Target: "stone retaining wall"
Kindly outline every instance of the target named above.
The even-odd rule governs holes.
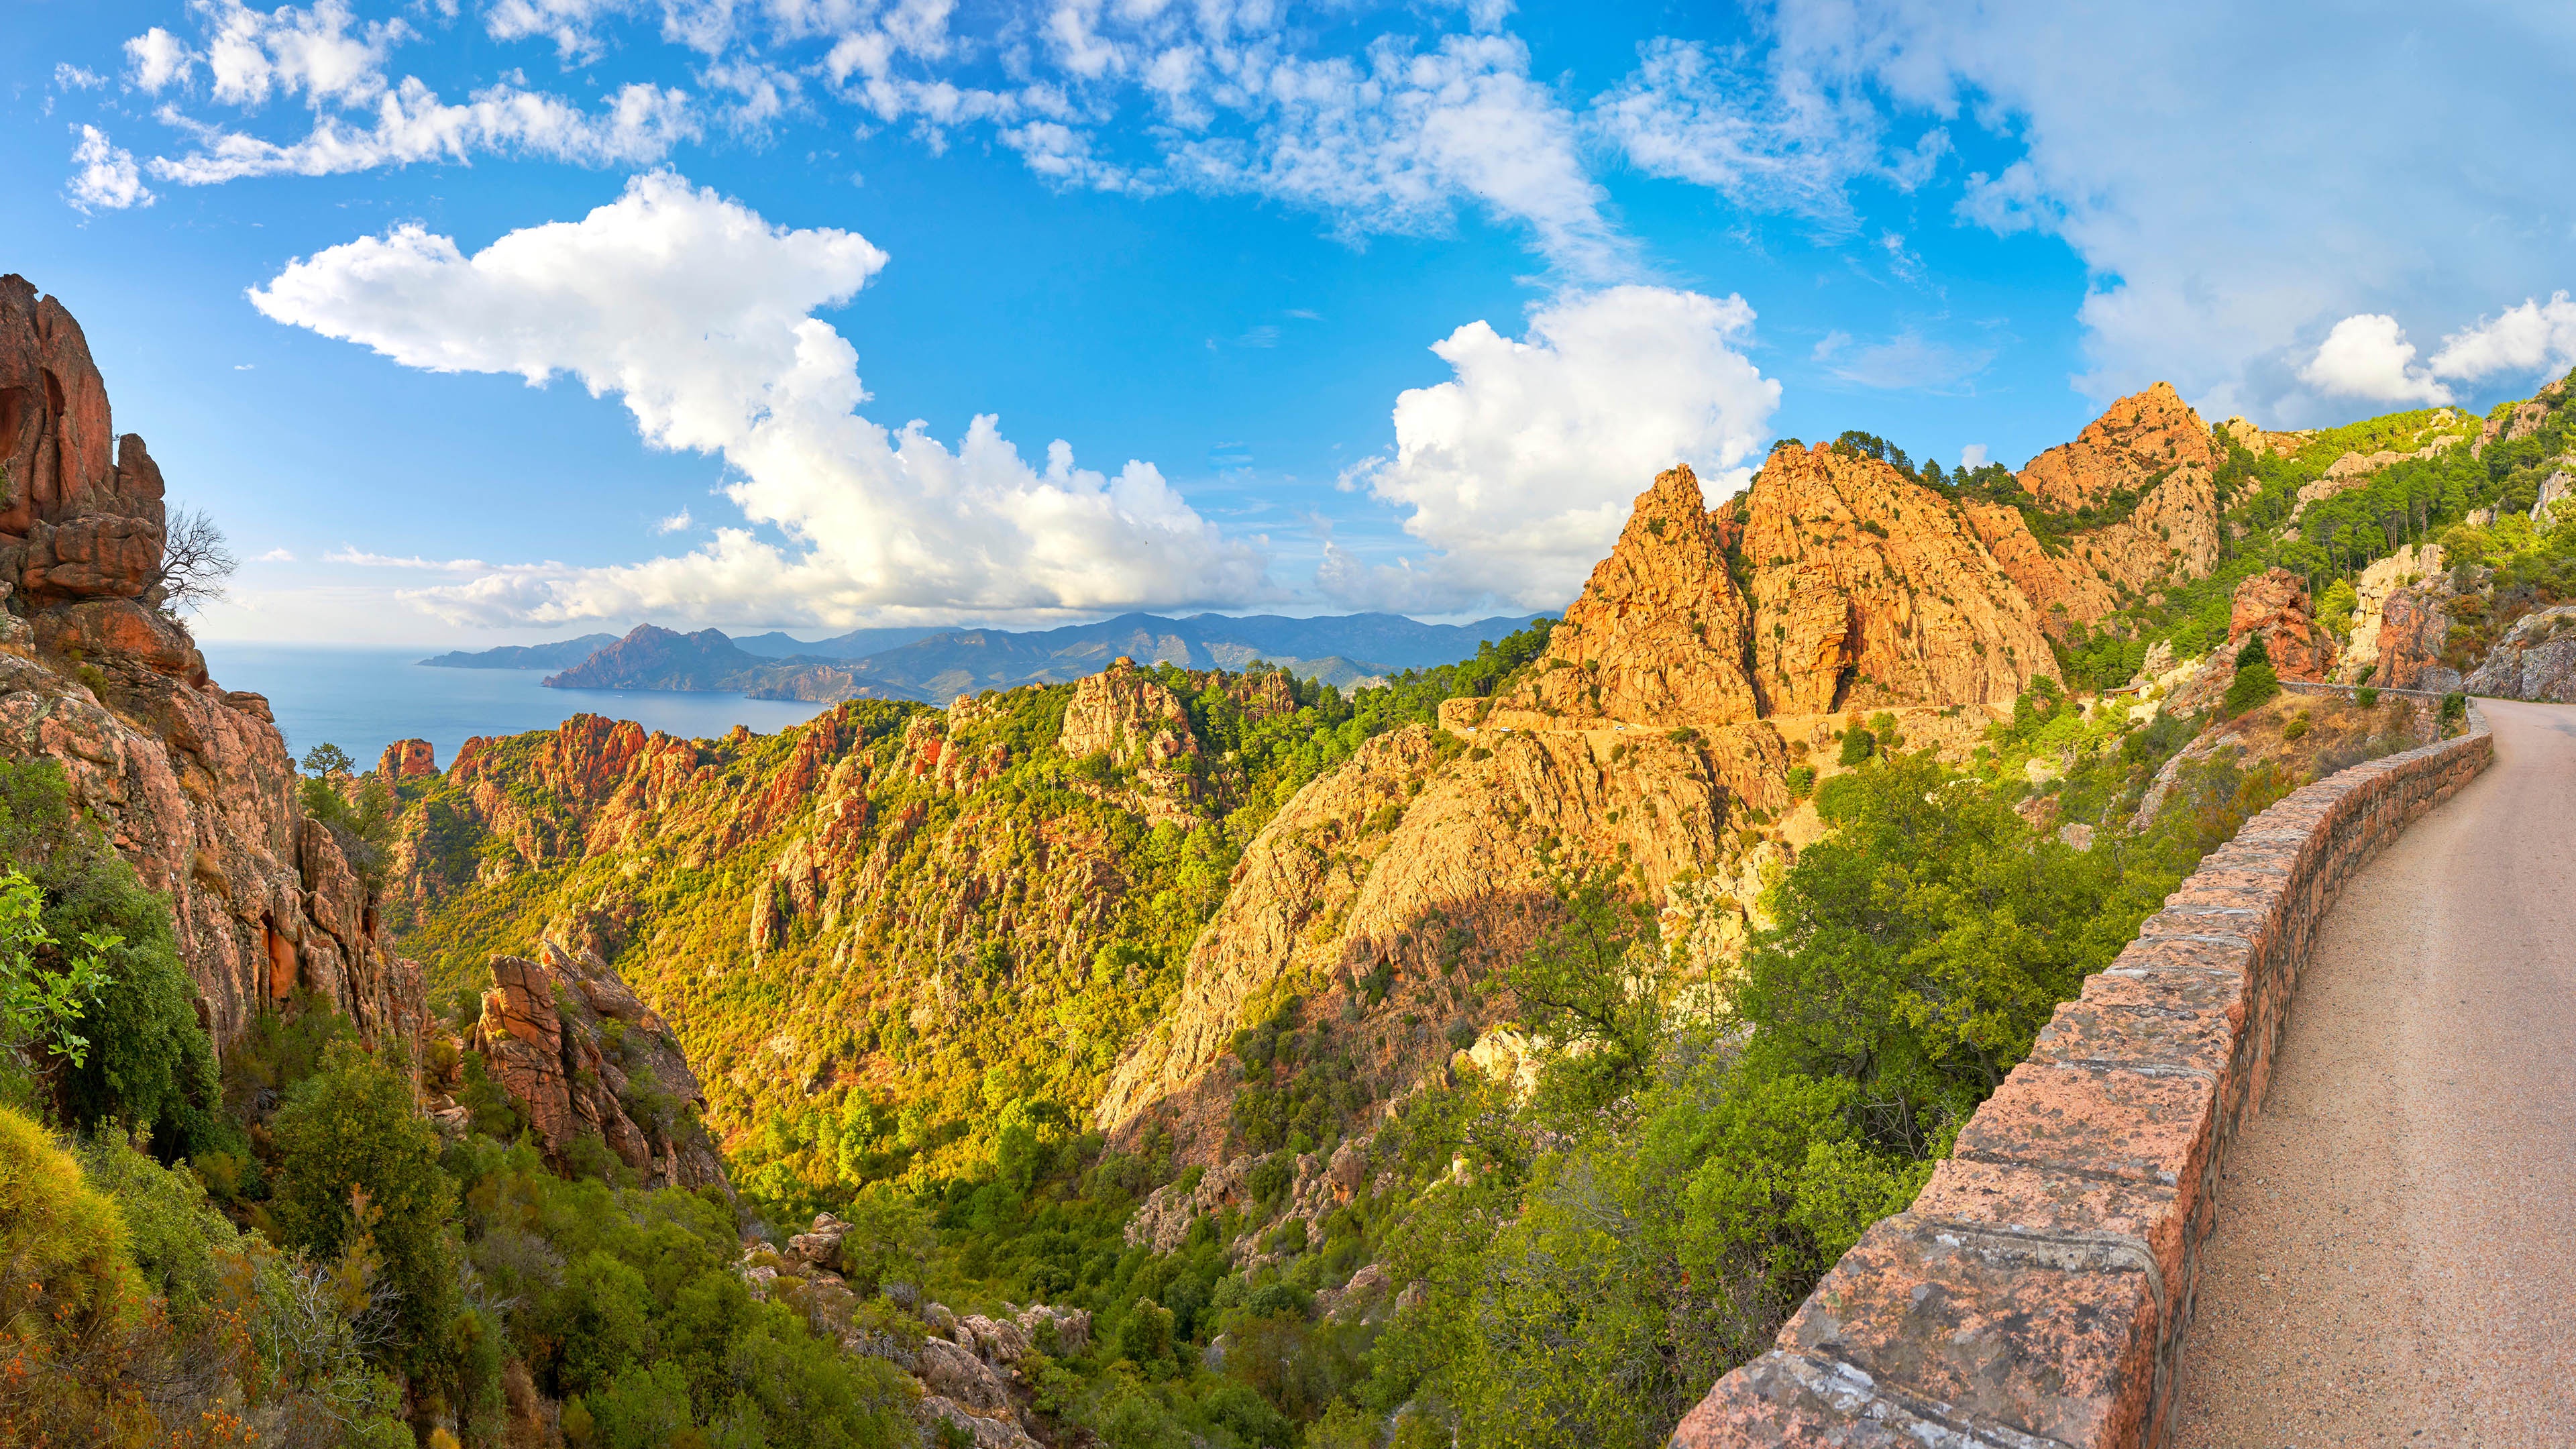
[[[2162,1438],[2221,1165],[2239,1122],[2261,1102],[2275,1040],[2317,926],[2346,878],[2413,820],[2488,766],[2494,749],[2483,716],[2472,706],[2466,735],[2353,767],[2294,793],[2248,822],[2233,841],[2208,855],[2118,958],[2057,1011],[2028,1058],[1974,1116],[1911,1209],[1874,1225],[1826,1276],[1766,1354],[1724,1377],[1674,1432],[1673,1449],[1825,1444],[1844,1449],[2030,1449],[2156,1446]]]

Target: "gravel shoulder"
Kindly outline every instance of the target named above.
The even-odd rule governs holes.
[[[2243,1127],[2220,1188],[2218,1227],[2205,1246],[2169,1449],[2395,1444],[2576,1446],[2576,707],[2480,701],[2497,739],[2494,767],[2420,820],[2345,886],[2297,989],[2264,1105]]]

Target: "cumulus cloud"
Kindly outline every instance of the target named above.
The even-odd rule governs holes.
[[[541,623],[648,615],[710,621],[784,618],[840,627],[889,610],[1048,611],[1243,604],[1272,594],[1259,548],[1222,538],[1147,463],[1132,461],[1114,477],[1078,468],[1062,441],[1035,467],[982,415],[953,448],[915,422],[889,430],[856,411],[867,399],[850,342],[811,313],[847,302],[888,260],[876,246],[846,230],[776,228],[740,204],[656,172],[583,219],[516,230],[471,256],[417,224],[333,248],[289,266],[251,299],[270,318],[362,344],[417,369],[515,374],[536,385],[562,372],[625,403],[649,446],[721,454],[736,476],[724,490],[745,517],[688,554],[611,567],[514,566],[405,595],[451,621]]]
[[[2444,405],[2454,400],[2450,391],[2425,368],[2414,365],[2417,349],[2405,340],[2403,329],[2394,317],[2381,313],[2349,316],[2336,324],[2310,361],[2298,373],[2301,380],[2326,393],[2384,402],[2415,402]]]
[[[78,138],[71,158],[77,168],[66,192],[70,204],[84,213],[152,205],[156,197],[142,181],[134,157],[128,152],[111,144],[107,136],[92,125],[80,124],[71,128]]]
[[[95,89],[105,84],[105,79],[97,73],[71,63],[63,62],[56,65],[54,71],[54,84],[57,89],[66,91]]]
[[[1694,465],[1711,500],[1736,492],[1750,479],[1747,462],[1766,439],[1781,390],[1740,352],[1756,318],[1743,299],[1632,284],[1557,300],[1534,312],[1523,340],[1508,339],[1482,320],[1461,327],[1431,349],[1454,370],[1452,380],[1401,394],[1394,409],[1395,448],[1355,470],[1345,482],[1406,511],[1405,532],[1436,551],[1425,559],[1371,566],[1328,542],[1318,584],[1343,603],[1452,613],[1494,599],[1534,609],[1561,606],[1615,540],[1634,501],[1658,472],[1680,461]]]
[[[684,532],[691,528],[693,521],[690,510],[684,507],[672,514],[654,521],[653,531],[658,534],[666,535]]]
[[[175,85],[185,84],[197,60],[195,53],[169,31],[154,25],[145,32],[126,41],[123,48],[128,58],[130,80],[141,89],[154,95]]]
[[[2532,118],[2562,114],[2569,36],[2565,7],[2528,2],[2483,6],[2459,25],[2412,26],[2393,14],[2371,24],[2322,24],[2309,8],[2188,0],[2149,8],[2107,0],[1992,0],[1966,10],[1914,0],[1775,0],[1767,17],[1779,68],[1803,72],[1831,95],[1865,98],[1891,115],[1977,124],[2013,159],[1963,192],[1960,216],[2003,233],[2032,229],[2064,240],[2094,277],[2078,312],[2090,361],[2076,385],[2102,399],[2166,377],[2217,416],[2233,410],[2283,423],[2329,421],[2349,410],[2319,399],[2305,339],[2354,314],[2469,316],[2499,296],[2530,295],[2562,277],[2576,186],[2576,153]],[[2068,36],[2117,65],[2068,65]]]
[[[2576,305],[2566,291],[2557,291],[2546,304],[2531,299],[2449,336],[2429,364],[2433,374],[2472,380],[2505,373],[2563,372],[2576,364]]]

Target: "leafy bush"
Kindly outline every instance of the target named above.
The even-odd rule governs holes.
[[[2353,697],[2356,705],[2363,710],[2376,709],[2379,699],[2379,692],[2376,688],[2365,685],[2356,689]]]
[[[36,972],[57,976],[80,971],[62,943],[82,942],[81,955],[95,957],[101,973],[81,1006],[78,1033],[90,1043],[78,1065],[58,1065],[52,1078],[54,1105],[68,1124],[84,1129],[110,1122],[148,1131],[158,1151],[182,1155],[211,1150],[240,1150],[243,1138],[220,1117],[215,1053],[195,1015],[195,985],[180,960],[167,899],[143,887],[97,826],[71,810],[68,785],[55,761],[0,759],[0,858],[42,890],[41,941],[23,933],[20,942]]]
[[[445,1231],[457,1205],[454,1186],[439,1165],[438,1136],[414,1110],[409,1085],[354,1042],[339,1039],[326,1048],[316,1073],[295,1085],[269,1125],[279,1155],[273,1209],[285,1246],[324,1258],[338,1257],[359,1236],[372,1239],[400,1296],[398,1313],[415,1355],[424,1355],[447,1326],[456,1294]]]
[[[2276,672],[2268,662],[2257,662],[2240,668],[2223,696],[2221,708],[2227,716],[2239,715],[2268,701],[2280,693],[2280,685]]]
[[[1858,766],[1870,759],[1875,752],[1877,743],[1875,736],[1868,728],[1854,727],[1844,733],[1837,763],[1845,768]]]

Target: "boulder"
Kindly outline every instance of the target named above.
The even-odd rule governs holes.
[[[33,621],[39,649],[83,662],[129,661],[155,673],[187,683],[202,684],[207,680],[203,657],[181,628],[132,598],[97,598],[43,610]]]
[[[999,1409],[1008,1406],[1010,1398],[1006,1383],[980,1356],[946,1339],[935,1337],[925,1339],[918,1355],[920,1377],[927,1390],[975,1409]]]
[[[973,1413],[952,1398],[934,1392],[924,1397],[916,1408],[924,1428],[933,1428],[942,1422],[954,1425],[969,1435],[977,1449],[1040,1449],[1039,1444],[1014,1422]]]
[[[815,1216],[808,1233],[792,1236],[787,1249],[791,1255],[817,1267],[837,1271],[840,1265],[840,1247],[850,1226],[826,1211]]]
[[[1091,1314],[1087,1309],[1053,1307],[1042,1304],[1025,1308],[1014,1320],[1031,1346],[1057,1357],[1076,1356],[1087,1350],[1091,1337]]]
[[[2481,662],[2458,686],[2469,693],[2496,698],[2576,704],[2576,604],[2537,611],[2518,619]]]
[[[981,1315],[965,1315],[958,1320],[956,1336],[961,1345],[969,1347],[993,1366],[1002,1367],[1016,1364],[1029,1353],[1031,1345],[1030,1336],[1014,1321],[1000,1321]]]

